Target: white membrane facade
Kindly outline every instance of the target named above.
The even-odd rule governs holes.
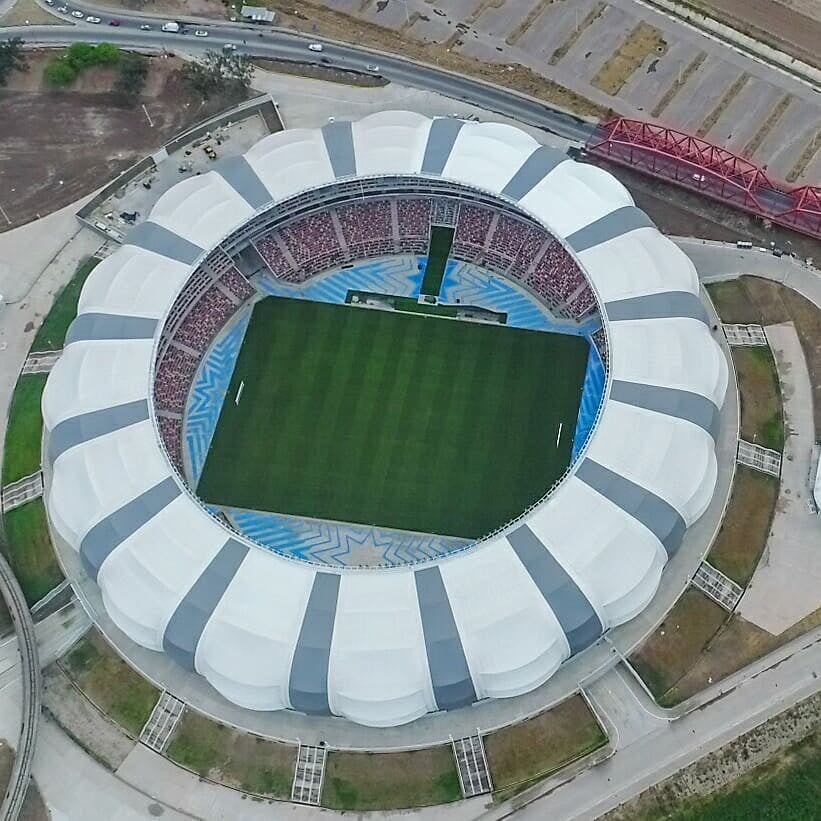
[[[728,378],[726,361],[709,328],[692,263],[634,204],[627,190],[604,170],[575,162],[512,126],[388,111],[355,122],[277,133],[204,175],[184,180],[160,198],[148,220],[134,230],[124,246],[96,268],[86,283],[63,355],[49,377],[43,400],[50,482],[47,501],[52,526],[80,555],[85,572],[99,585],[109,616],[135,643],[166,654],[203,676],[229,701],[251,709],[338,715],[369,726],[394,726],[482,699],[517,696],[538,687],[568,658],[596,642],[603,632],[636,616],[653,598],[666,562],[711,500],[717,473],[714,441]],[[597,294],[609,344],[609,379],[599,420],[586,449],[554,492],[518,522],[471,549],[420,565],[382,569],[321,567],[266,551],[222,526],[192,497],[161,447],[152,406],[152,361],[171,304],[204,256],[252,217],[297,194],[344,180],[383,175],[448,180],[485,191],[533,216],[571,249]]]

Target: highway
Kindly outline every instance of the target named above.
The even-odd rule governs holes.
[[[0,813],[1,821],[16,821],[22,808],[30,780],[41,708],[41,675],[34,624],[22,591],[10,566],[0,552],[0,592],[5,600],[15,625],[22,666],[23,700],[22,723],[15,761]]]
[[[182,51],[199,55],[208,50],[220,50],[225,43],[237,46],[237,51],[254,57],[320,63],[336,68],[368,72],[369,65],[378,67],[378,73],[391,82],[436,93],[492,111],[573,141],[586,142],[596,125],[553,108],[538,100],[501,87],[455,74],[438,68],[392,55],[349,45],[326,41],[301,34],[226,22],[200,21],[186,25],[187,34],[162,33],[161,26],[167,19],[124,13],[113,14],[90,5],[69,3],[65,8],[101,18],[99,25],[79,21],[73,26],[35,26],[6,28],[4,32],[10,36],[21,36],[28,44],[52,46],[68,45],[74,42],[109,42],[121,47],[157,51]],[[310,51],[307,46],[312,42],[322,43],[322,53]],[[209,32],[207,37],[197,37],[194,33],[197,29]],[[109,25],[112,20],[117,20],[118,26]],[[140,26],[151,26],[150,30],[143,30]]]

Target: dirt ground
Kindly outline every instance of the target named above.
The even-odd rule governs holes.
[[[797,57],[801,60],[816,66],[821,66],[821,4],[816,0],[685,0],[686,4],[697,8],[747,34]]]
[[[42,68],[56,55],[33,51],[30,60],[30,72],[13,74],[6,90],[0,91],[0,108],[4,112],[0,124],[0,176],[3,180],[0,204],[13,224],[0,226],[0,231],[17,227],[37,217],[55,211],[97,188],[157,147],[176,133],[226,107],[235,101],[214,100],[203,106],[182,86],[178,73],[181,62],[175,59],[152,58],[148,81],[142,99],[133,107],[123,107],[111,90],[116,79],[116,69],[92,69],[79,78],[74,89],[65,92],[49,91],[43,87]],[[146,107],[154,126],[149,123],[142,105]]]
[[[226,18],[226,8],[220,0],[95,0],[95,5],[120,10],[125,10],[153,15],[214,18],[221,19]]]
[[[380,76],[360,72],[343,70],[322,66],[283,60],[254,59],[253,64],[266,71],[303,77],[335,83],[360,87],[382,87],[388,85],[388,80]]]
[[[46,24],[53,25],[71,25],[70,21],[56,14],[52,14],[40,6],[33,0],[18,0],[0,20],[0,27],[12,26]]]
[[[19,821],[49,821],[50,814],[34,781],[30,784],[22,810],[19,816]],[[0,794],[4,794],[11,772],[15,757],[14,752],[4,739],[0,739]]]

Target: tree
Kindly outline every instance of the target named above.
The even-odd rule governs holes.
[[[76,78],[77,72],[69,62],[61,58],[47,65],[44,72],[44,77],[47,83],[56,88],[66,88],[72,84]]]
[[[15,71],[28,71],[28,64],[26,56],[23,50],[24,42],[20,37],[13,37],[4,41],[0,41],[0,86],[5,85],[11,73]]]
[[[120,61],[121,55],[119,48],[104,42],[97,45],[81,42],[76,42],[69,47],[64,58],[78,73],[87,68],[97,65],[113,65]]]
[[[124,101],[133,103],[143,90],[148,75],[148,61],[144,56],[133,53],[126,53],[121,56],[119,77],[115,85],[115,91]]]
[[[220,53],[208,50],[202,60],[187,63],[183,70],[183,78],[190,88],[204,100],[218,94],[228,96],[245,97],[250,86],[253,74],[253,65],[248,57],[234,52]]]

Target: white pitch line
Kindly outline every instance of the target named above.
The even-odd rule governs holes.
[[[12,222],[5,211],[1,205],[0,208],[0,212],[5,219],[7,221],[8,225],[12,225]]]
[[[239,406],[238,405],[244,388],[244,380],[241,382],[235,398],[235,405]]]
[[[558,447],[562,431],[563,426],[563,422],[560,422],[558,429],[556,441],[556,447]]]

